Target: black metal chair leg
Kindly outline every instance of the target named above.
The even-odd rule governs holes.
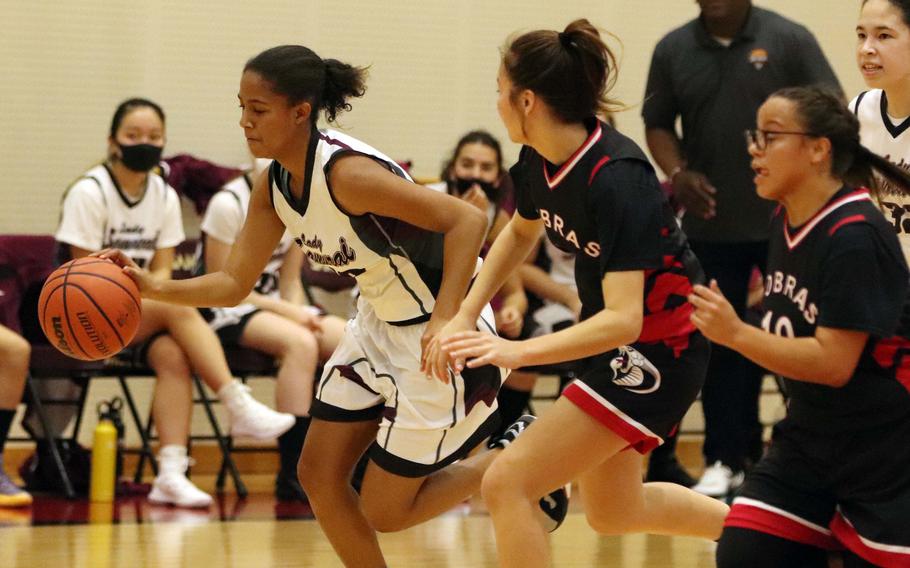
[[[226,460],[222,457],[220,465],[218,474],[216,480],[216,490],[219,492],[223,492],[226,481],[227,469],[228,471]],[[230,452],[233,448],[233,439],[230,435],[227,438],[227,445]]]
[[[140,436],[141,448],[141,455],[148,458],[153,472],[157,476],[157,467],[154,460],[154,456],[150,447],[147,434],[139,414],[137,407],[129,389],[124,376],[118,374],[117,378],[126,401],[135,425]],[[141,481],[141,476],[137,481]]]
[[[70,479],[63,462],[56,439],[53,432],[51,432],[50,425],[42,403],[40,395],[30,375],[26,381],[28,385],[30,395],[45,437],[49,442],[51,454],[56,468],[64,487],[65,496],[69,499],[75,499],[76,495]]]
[[[143,451],[139,451],[139,459],[134,477],[134,482],[138,484],[142,482],[146,461],[147,460],[152,469],[153,475],[157,475],[157,466],[156,461],[153,456],[148,455]],[[154,426],[154,418],[152,414],[150,414],[144,430],[145,435],[145,439],[150,441],[152,438],[152,430]]]
[[[248,494],[246,487],[241,479],[235,463],[233,459],[225,437],[222,433],[211,405],[211,401],[205,392],[203,382],[195,375],[192,377],[198,391],[200,400],[203,406],[220,448],[223,460],[227,467],[239,496],[245,498]]]

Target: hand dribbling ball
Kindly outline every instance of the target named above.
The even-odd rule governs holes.
[[[44,283],[38,303],[38,318],[43,331],[52,345],[68,356],[82,360],[97,360],[107,358],[119,352],[129,344],[137,332],[141,316],[141,298],[137,284],[112,261],[95,257],[84,257],[66,263],[53,272]]]

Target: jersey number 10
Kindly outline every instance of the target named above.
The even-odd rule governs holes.
[[[773,312],[768,311],[763,318],[761,323],[762,329],[769,333],[772,333],[778,336],[791,338],[795,335],[793,326],[791,320],[785,316],[781,316],[777,319],[772,328],[772,320],[775,318]]]

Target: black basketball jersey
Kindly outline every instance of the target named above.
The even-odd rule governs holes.
[[[789,397],[787,421],[815,431],[834,432],[910,418],[910,381],[906,377],[910,366],[889,356],[903,341],[893,336],[908,289],[908,271],[896,234],[875,206],[867,190],[844,187],[811,219],[797,228],[789,227],[785,210],[779,207],[773,219],[765,288],[763,327],[766,331],[788,337],[812,337],[818,326],[868,332],[870,337],[852,377],[844,387],[838,388],[786,379]]]
[[[689,320],[692,309],[686,298],[693,284],[704,280],[703,273],[662,191],[652,168],[645,155],[635,143],[603,122],[591,119],[586,125],[590,134],[585,143],[560,167],[552,165],[530,147],[523,147],[518,163],[510,170],[515,183],[517,211],[523,218],[543,220],[549,240],[560,250],[575,254],[575,278],[583,305],[582,318],[587,318],[604,308],[601,280],[608,271],[644,270],[646,275],[644,302],[644,322],[639,341],[646,343],[661,341],[683,349],[694,327]]]

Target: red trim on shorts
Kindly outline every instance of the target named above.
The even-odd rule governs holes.
[[[661,439],[644,433],[614,411],[592,396],[573,381],[561,394],[587,414],[600,422],[627,442],[631,448],[643,455],[660,445]]]
[[[867,561],[877,565],[895,568],[910,568],[910,547],[879,544],[880,548],[871,547],[867,538],[865,543],[850,522],[838,511],[835,515],[830,525],[833,534],[852,552]],[[883,550],[887,548],[892,550]]]
[[[752,530],[804,544],[828,550],[838,550],[842,548],[834,537],[819,531],[788,517],[761,507],[734,502],[724,524],[725,527],[734,527]]]

